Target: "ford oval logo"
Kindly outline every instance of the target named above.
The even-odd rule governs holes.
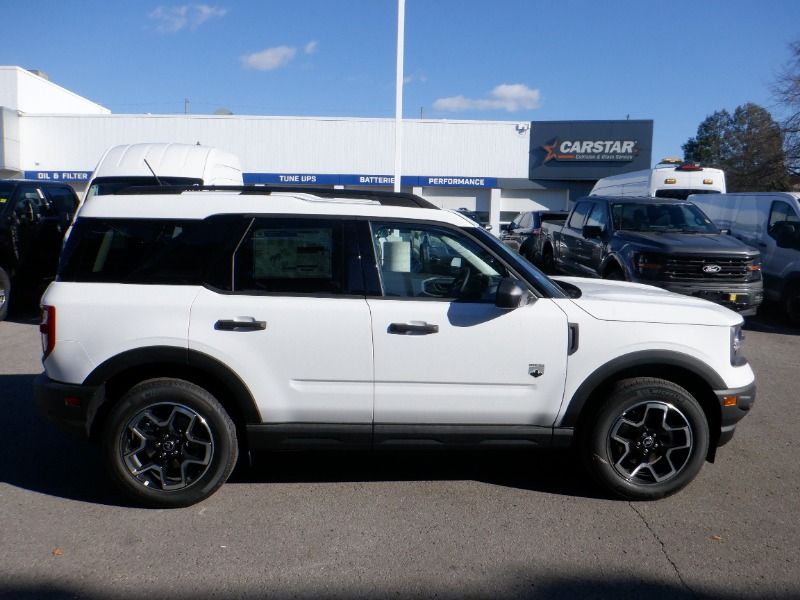
[[[702,270],[704,273],[713,274],[719,273],[722,269],[722,267],[718,265],[710,264],[711,265],[707,265],[703,266]]]

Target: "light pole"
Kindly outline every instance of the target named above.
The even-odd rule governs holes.
[[[398,0],[397,39],[396,66],[396,100],[395,123],[395,142],[394,165],[394,191],[399,192],[401,188],[402,144],[402,111],[403,89],[403,70],[404,38],[405,0]]]

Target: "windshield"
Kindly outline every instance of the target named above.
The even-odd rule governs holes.
[[[719,233],[718,229],[712,222],[701,210],[691,203],[677,203],[661,204],[649,203],[613,203],[611,209],[613,223],[615,230],[657,232],[706,233]]]
[[[199,178],[177,177],[159,177],[158,182],[154,177],[140,176],[127,176],[123,177],[99,177],[93,180],[88,191],[86,198],[90,198],[94,196],[115,194],[123,189],[134,186],[157,186],[159,181],[164,185],[182,185],[186,186],[195,185],[202,185],[203,181]]]

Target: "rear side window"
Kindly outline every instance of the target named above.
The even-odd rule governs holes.
[[[362,293],[362,277],[354,234],[345,235],[345,229],[349,230],[353,225],[339,220],[308,218],[256,218],[236,253],[234,263],[234,291],[238,293],[257,293],[331,295]]]
[[[78,219],[66,244],[58,277],[60,281],[150,284],[198,285],[205,283],[224,289],[230,288],[230,273],[229,266],[232,249],[239,240],[249,221],[236,216],[222,216],[201,220],[129,219]]]

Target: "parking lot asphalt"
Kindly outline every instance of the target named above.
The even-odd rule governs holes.
[[[0,598],[142,598],[479,598],[800,598],[800,461],[796,458],[799,440],[800,330],[787,328],[769,306],[747,325],[746,353],[757,374],[759,390],[755,408],[740,425],[735,436],[685,491],[658,502],[627,502],[602,497],[567,455],[548,452],[373,454],[369,453],[262,455],[252,470],[242,470],[208,501],[182,510],[154,510],[129,507],[106,480],[97,449],[60,431],[40,417],[32,403],[31,383],[41,370],[39,333],[32,319],[21,318],[0,324]]]

